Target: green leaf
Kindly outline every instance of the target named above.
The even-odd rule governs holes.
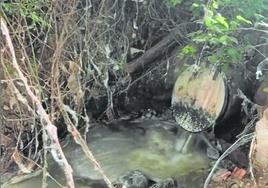
[[[236,21],[230,21],[230,28],[234,30],[238,28],[240,24]]]
[[[218,37],[212,37],[209,39],[209,43],[212,44],[216,45],[221,44],[221,42]]]
[[[224,35],[219,38],[219,42],[221,42],[221,44],[226,45],[228,45],[228,36],[226,35]]]
[[[196,8],[200,7],[200,5],[196,3],[193,3],[192,6],[192,8]]]
[[[219,14],[215,16],[215,19],[216,21],[227,29],[229,29],[229,25],[227,21],[226,22],[226,18]]]
[[[218,9],[219,7],[218,2],[214,1],[213,0],[212,6],[214,9]]]
[[[219,38],[219,42],[223,44],[224,45],[229,45],[233,43],[238,44],[238,43],[237,39],[231,36],[225,35],[224,35]]]
[[[217,64],[219,61],[219,57],[216,55],[214,54],[210,56],[209,55],[208,59],[210,63]]]
[[[210,36],[203,34],[198,35],[194,36],[193,40],[192,38],[193,42],[199,43],[202,43],[207,42],[210,38]]]
[[[182,0],[170,0],[171,3],[174,7],[182,2]]]
[[[226,52],[229,57],[230,57],[233,62],[235,62],[239,60],[240,59],[240,55],[239,51],[235,48],[228,48]]]
[[[212,28],[214,26],[216,26],[214,25],[218,22],[216,20],[210,17],[206,18],[204,21],[205,25],[209,28]]]
[[[231,66],[227,63],[224,63],[221,68],[223,72],[227,73],[229,71],[230,67]]]
[[[206,8],[204,8],[205,12],[204,18],[207,19],[208,18],[212,18],[213,14],[214,15],[213,11],[208,9],[209,8],[204,7]]]
[[[236,18],[238,21],[246,23],[250,25],[252,25],[252,22],[249,20],[240,15],[237,15]]]
[[[228,36],[228,40],[231,42],[236,43],[234,44],[238,44],[238,42],[237,38],[230,36]]]
[[[195,46],[191,45],[187,45],[182,49],[182,53],[186,55],[193,55],[197,53],[197,48]]]
[[[40,17],[37,17],[39,16],[35,13],[37,12],[32,12],[30,15],[30,16],[34,23],[35,22],[39,22],[40,21]]]

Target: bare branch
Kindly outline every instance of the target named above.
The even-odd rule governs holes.
[[[56,126],[52,124],[48,114],[46,112],[37,96],[34,93],[31,88],[28,83],[27,79],[23,74],[19,65],[18,64],[16,57],[15,52],[9,33],[9,31],[5,22],[3,18],[1,17],[0,18],[1,31],[5,37],[7,47],[11,53],[12,63],[13,66],[16,70],[20,79],[21,79],[23,83],[27,93],[30,97],[33,102],[36,106],[37,107],[37,111],[36,111],[40,118],[43,126],[43,128],[46,132],[49,138],[52,142],[50,146],[49,146],[51,150],[52,155],[56,161],[63,169],[67,180],[67,184],[69,188],[74,188],[74,182],[72,174],[72,169],[67,160],[63,152],[58,139]],[[44,140],[45,143],[48,140]],[[54,156],[53,153],[57,153]]]

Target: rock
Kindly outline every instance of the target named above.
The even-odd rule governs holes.
[[[149,187],[152,188],[178,188],[179,186],[177,184],[176,180],[175,180],[171,178],[168,179],[157,183],[156,183]]]
[[[239,148],[237,149],[228,155],[228,158],[236,165],[241,168],[247,168],[249,164],[249,160],[247,154],[244,152]],[[223,151],[227,150],[232,144],[225,141],[226,140],[221,139],[219,140]]]
[[[122,186],[122,188],[147,188],[149,185],[149,179],[146,175],[141,172],[137,170],[129,172],[120,178],[119,177],[119,182],[121,182]]]

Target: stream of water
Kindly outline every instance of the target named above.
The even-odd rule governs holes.
[[[192,135],[189,139],[189,134],[178,128],[175,121],[171,120],[166,121],[160,120],[144,120],[141,122],[136,122],[118,121],[108,125],[97,125],[92,128],[87,135],[87,140],[90,148],[101,165],[104,171],[112,182],[116,182],[123,175],[130,171],[136,170],[140,170],[152,179],[156,181],[164,180],[168,178],[172,178],[180,180],[185,187],[200,187],[204,178],[209,162],[205,154],[200,148],[201,142],[197,135]],[[74,170],[74,177],[84,181],[76,181],[76,187],[82,188],[85,187],[97,187],[92,184],[101,180],[101,175],[95,170],[93,165],[85,156],[78,145],[70,141],[64,149],[65,154]],[[39,176],[18,184],[7,186],[11,188],[32,188],[41,187],[42,178]],[[50,161],[49,173],[61,183],[64,184],[64,176],[59,166],[52,161]],[[60,187],[55,182],[50,179],[48,188]]]

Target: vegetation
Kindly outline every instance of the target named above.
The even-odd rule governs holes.
[[[193,12],[193,17],[196,18],[196,22],[201,23],[201,27],[197,31],[190,33],[191,43],[185,46],[183,50],[180,52],[179,56],[194,56],[197,65],[201,62],[208,61],[213,64],[220,66],[225,70],[229,67],[230,63],[246,62],[246,54],[250,53],[250,51],[255,50],[258,45],[251,39],[241,36],[248,31],[253,31],[264,37],[262,39],[265,43],[267,36],[267,30],[258,29],[260,24],[267,22],[267,18],[264,13],[267,12],[267,1],[263,0],[256,1],[252,0],[240,2],[236,0],[232,1],[224,0],[213,1],[215,0],[204,3],[201,1],[196,1],[192,3],[191,8]]]
[[[173,86],[168,87],[166,82],[171,65],[169,59],[175,49],[176,56],[183,61],[187,58],[193,59],[196,67],[207,62],[226,72],[233,66],[239,64],[245,67],[250,66],[253,70],[254,77],[256,71],[265,71],[262,65],[260,70],[256,68],[259,64],[267,59],[268,29],[268,0],[262,0],[159,0],[137,0],[133,1],[119,0],[82,1],[66,0],[59,1],[53,0],[7,0],[0,3],[0,77],[1,81],[0,86],[0,104],[3,109],[1,113],[3,129],[0,134],[5,136],[7,146],[5,160],[9,160],[10,156],[15,153],[19,156],[15,162],[20,170],[26,173],[31,172],[36,168],[41,168],[44,176],[43,185],[46,186],[46,177],[50,176],[46,169],[47,153],[51,152],[55,160],[63,167],[69,188],[74,186],[72,171],[65,157],[59,142],[68,134],[77,142],[102,175],[108,186],[112,187],[111,183],[87,146],[83,136],[78,131],[81,127],[88,131],[92,121],[100,120],[111,121],[122,114],[132,112],[139,113],[142,108],[154,108],[147,100],[154,100],[160,103],[162,94],[171,90]],[[128,66],[141,61],[141,70],[135,69],[128,71]],[[172,39],[172,43],[165,43],[165,39]],[[165,104],[168,109],[170,96]],[[161,96],[154,96],[156,92],[161,92]],[[15,151],[9,151],[11,147],[15,147]],[[27,160],[21,165],[22,158]],[[5,170],[11,168],[6,165]]]

